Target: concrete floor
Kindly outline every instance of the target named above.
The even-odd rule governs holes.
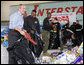
[[[7,48],[2,45],[1,46],[1,64],[8,64],[8,53],[6,49]]]

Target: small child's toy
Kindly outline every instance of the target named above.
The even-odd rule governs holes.
[[[34,44],[37,45],[37,43],[31,39],[31,36],[27,33],[25,33],[25,38]]]

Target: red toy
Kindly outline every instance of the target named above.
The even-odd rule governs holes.
[[[37,45],[37,43],[31,39],[31,36],[27,33],[25,33],[25,38],[34,44]]]

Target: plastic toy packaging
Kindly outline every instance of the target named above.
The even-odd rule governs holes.
[[[69,51],[67,51],[58,56],[57,57],[60,62],[60,64],[69,64],[75,60],[76,56],[75,54]]]
[[[79,54],[83,54],[83,42],[82,42],[77,51]]]
[[[71,63],[74,64],[83,64],[83,54],[80,55],[76,58],[74,62]]]
[[[43,56],[41,60],[40,59],[41,64],[50,64],[51,60],[51,57],[47,56]]]
[[[82,42],[77,51],[78,55],[78,56],[72,64],[83,64],[83,42]]]
[[[8,48],[8,41],[4,41],[6,42],[3,42],[3,46],[7,48]]]

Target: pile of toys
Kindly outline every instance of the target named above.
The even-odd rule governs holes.
[[[6,28],[8,27],[1,27],[1,44],[5,47],[7,48],[8,46],[8,30]]]
[[[83,64],[83,42],[79,47],[77,46],[71,49],[72,50],[65,49],[59,52],[53,52],[49,55],[51,56],[42,56],[41,60],[40,58],[40,63],[43,64]]]
[[[6,34],[4,34],[3,38],[1,35],[1,44],[6,47],[8,47],[8,35]]]

